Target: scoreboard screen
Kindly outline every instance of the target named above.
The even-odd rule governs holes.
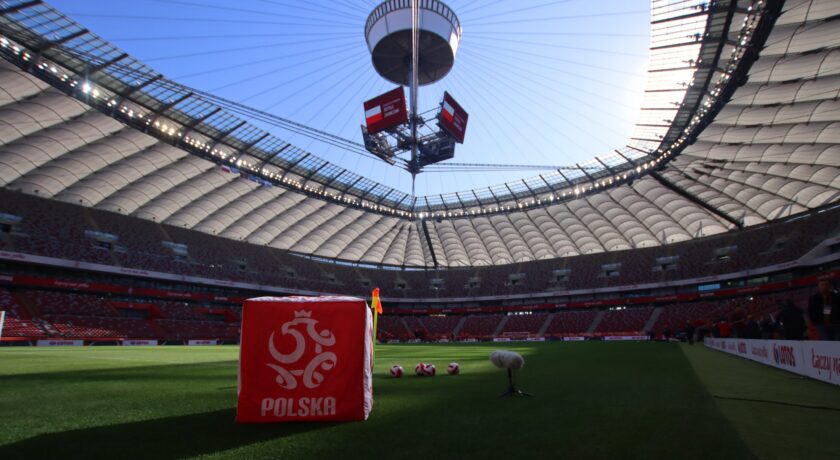
[[[383,94],[365,102],[364,105],[367,133],[374,134],[408,121],[408,116],[406,106],[406,101],[402,87],[398,87],[393,90]]]
[[[468,119],[468,114],[451,96],[448,92],[445,92],[439,117],[439,124],[442,129],[446,130],[449,134],[453,136],[458,143],[463,143]]]

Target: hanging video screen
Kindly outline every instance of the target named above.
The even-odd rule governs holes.
[[[374,134],[408,121],[406,102],[402,86],[393,90],[383,94],[365,102],[364,105],[366,124],[368,133]]]
[[[468,114],[451,96],[448,92],[445,92],[439,119],[440,127],[453,136],[458,143],[463,143],[468,119]]]

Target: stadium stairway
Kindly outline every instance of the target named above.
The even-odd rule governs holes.
[[[12,296],[17,305],[21,307],[17,312],[26,314],[20,316],[24,319],[27,314],[29,319],[49,337],[57,337],[61,336],[61,332],[47,320],[43,318],[42,313],[38,307],[29,297],[18,292],[12,292]]]
[[[658,320],[662,312],[663,307],[656,307],[649,318],[645,324],[643,331],[645,332],[652,331],[654,326]]]
[[[427,337],[429,333],[429,329],[425,322],[424,322],[422,317],[418,316],[416,317],[415,318],[417,323],[420,327],[422,331],[424,331],[427,335]]]
[[[550,313],[546,318],[545,322],[544,322],[540,328],[537,333],[537,336],[540,337],[545,336],[545,334],[556,314],[557,313]]]
[[[404,317],[400,317],[400,322],[403,326],[405,331],[408,335],[410,337],[414,337],[414,331],[410,328],[406,322]]]
[[[597,315],[592,322],[586,332],[587,333],[594,333],[598,326],[602,320],[606,313],[606,310],[601,310],[603,311],[599,311]]]
[[[52,324],[45,320],[40,318],[32,318],[32,322],[38,327],[42,330],[50,337],[58,337],[62,335]]]
[[[18,312],[20,317],[24,319],[29,319],[41,317],[41,313],[38,308],[34,305],[28,297],[24,295],[21,295],[17,292],[12,291],[11,293],[12,297],[17,305],[22,308]]]
[[[168,332],[166,331],[164,327],[157,323],[157,319],[147,319],[146,322],[149,327],[157,334],[157,338],[164,339],[168,336]]]
[[[455,327],[452,332],[453,337],[458,337],[466,321],[467,316],[463,316]]]
[[[504,329],[505,325],[506,325],[510,318],[510,316],[505,315],[502,319],[497,326],[493,333],[494,338],[495,337],[499,337]]]

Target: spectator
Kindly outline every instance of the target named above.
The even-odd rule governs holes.
[[[805,332],[807,328],[803,313],[790,299],[781,303],[781,309],[778,314],[777,319],[783,331],[783,338],[786,340],[802,340]]]
[[[693,345],[694,343],[695,328],[691,321],[687,320],[686,325],[684,331],[689,344],[689,345]]]
[[[767,315],[764,319],[761,320],[760,324],[761,338],[766,340],[769,339],[773,339],[776,331],[776,324],[771,315]]]
[[[704,341],[705,338],[711,336],[709,325],[707,322],[699,322],[695,322],[697,341]]]
[[[745,327],[745,334],[746,338],[753,339],[757,339],[761,338],[761,329],[759,324],[752,315],[748,315]]]
[[[726,319],[722,319],[718,322],[719,338],[731,338],[732,329],[730,323]]]
[[[833,290],[829,278],[821,278],[818,282],[818,292],[809,298],[808,311],[809,320],[816,330],[820,340],[840,340],[840,294]]]
[[[737,307],[730,317],[731,321],[730,325],[731,329],[730,336],[734,338],[747,338],[745,315],[746,317],[745,311],[743,307]]]

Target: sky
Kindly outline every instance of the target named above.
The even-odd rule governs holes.
[[[449,92],[470,115],[465,139],[450,162],[565,166],[587,161],[627,144],[642,100],[649,44],[650,6],[647,1],[579,0],[451,0],[446,2],[457,14],[464,30],[453,70],[443,80],[420,88],[419,111],[435,111],[445,90]],[[54,0],[49,3],[93,32],[175,81],[360,143],[364,101],[396,87],[374,72],[364,35],[365,19],[379,2],[368,0],[324,0],[310,1],[274,0],[223,1],[213,0]],[[281,138],[347,169],[405,192],[411,191],[410,174],[382,162],[271,126],[256,124]],[[417,177],[416,196],[433,195],[493,185],[536,175],[539,171],[428,172]]]

